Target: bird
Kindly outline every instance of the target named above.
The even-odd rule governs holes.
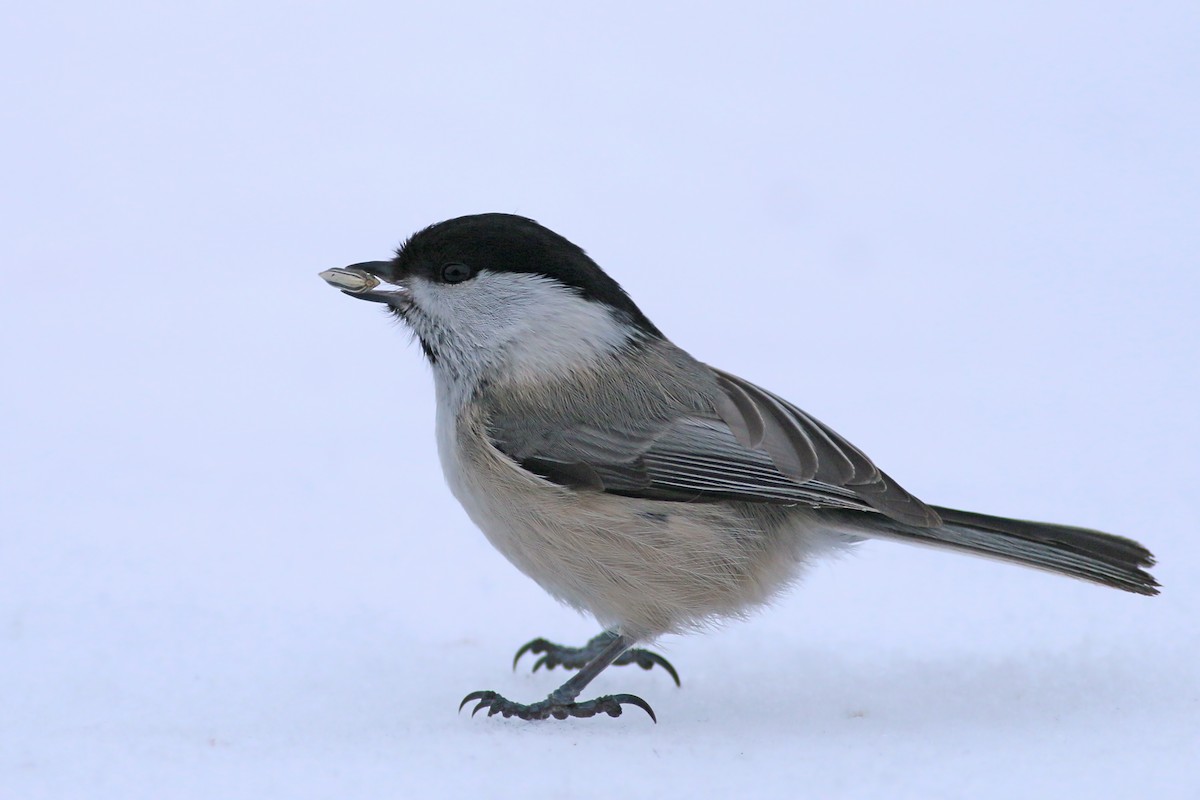
[[[611,664],[664,668],[679,685],[678,672],[664,657],[644,647],[666,634],[693,632],[749,614],[789,587],[813,560],[874,538],[929,545],[1040,569],[1146,596],[1158,594],[1151,551],[1134,540],[1084,528],[1006,518],[930,505],[910,493],[839,433],[787,400],[729,372],[704,364],[673,343],[581,247],[529,218],[501,212],[456,217],[423,228],[399,245],[393,258],[325,270],[319,276],[348,296],[381,304],[408,327],[431,367],[436,399],[436,441],[444,478],[469,517],[504,557],[556,599],[595,618],[604,630],[581,647],[536,638],[517,650],[513,666],[527,653],[541,656],[533,668],[561,666],[577,672],[543,700],[522,704],[491,690],[470,692],[458,707],[529,720],[621,715],[625,706],[639,707],[657,722],[652,706],[633,693],[578,699],[588,684]]]

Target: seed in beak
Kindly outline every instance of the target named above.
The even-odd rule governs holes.
[[[374,276],[361,270],[349,268],[334,268],[322,272],[318,275],[332,286],[353,293],[361,293],[371,290],[380,284],[380,280]]]

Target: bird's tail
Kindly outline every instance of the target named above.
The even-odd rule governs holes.
[[[868,536],[949,548],[1054,572],[1143,595],[1157,595],[1159,583],[1145,569],[1154,565],[1154,557],[1148,549],[1133,540],[1093,530],[1054,524],[1010,519],[934,506],[944,524],[934,527],[916,527],[880,516],[874,519]]]

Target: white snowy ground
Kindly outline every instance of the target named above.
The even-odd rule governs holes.
[[[1197,523],[1200,380],[1200,15],[1195,4],[951,4],[644,8],[636,4],[405,7],[401,4],[224,4],[191,7],[28,4],[0,25],[3,288],[0,292],[0,798],[721,797],[1200,797],[1200,550]],[[432,391],[418,352],[380,311],[336,294],[315,277],[319,269],[380,257],[420,225],[487,209],[530,214],[586,246],[672,337],[702,358],[767,385],[834,425],[919,496],[945,505],[1088,525],[1140,538],[1159,555],[1163,596],[1147,599],[997,564],[877,542],[815,570],[772,609],[710,635],[661,642],[685,680],[680,691],[660,672],[610,670],[594,689],[641,694],[659,713],[536,725],[455,713],[461,695],[483,687],[537,700],[564,676],[508,670],[513,649],[536,634],[579,643],[596,632],[591,622],[555,605],[489,548],[444,490],[431,439]]]

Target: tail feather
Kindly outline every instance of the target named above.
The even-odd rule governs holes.
[[[856,530],[872,536],[945,547],[1046,570],[1144,595],[1157,595],[1159,583],[1145,570],[1154,565],[1154,557],[1148,549],[1132,540],[1093,530],[1069,526],[1004,518],[938,507],[934,507],[943,520],[941,526],[924,528],[909,525],[885,518],[875,518],[869,531]],[[832,512],[840,516],[848,512]]]

